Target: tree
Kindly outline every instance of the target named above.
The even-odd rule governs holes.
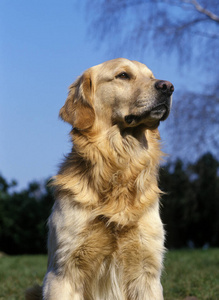
[[[165,50],[169,52],[176,50],[179,55],[178,59],[187,61],[194,57],[213,59],[218,56],[219,36],[218,30],[219,26],[219,9],[217,0],[202,0],[202,5],[195,0],[119,0],[95,0],[88,3],[88,7],[92,21],[92,25],[91,29],[94,30],[94,36],[102,40],[108,40],[111,48],[115,45],[114,47],[118,48],[124,52],[137,51],[145,51],[148,47],[153,46],[153,51],[162,52]],[[109,38],[114,39],[112,44]],[[202,58],[201,62],[206,65]],[[198,52],[196,51],[198,42]]]
[[[179,248],[188,246],[190,244],[196,247],[202,247],[206,245],[218,247],[219,243],[219,179],[218,175],[219,163],[212,154],[206,153],[194,163],[188,166],[179,159],[174,163],[169,164],[162,168],[160,174],[161,189],[167,193],[162,196],[161,216],[164,223],[167,234],[166,241],[167,248]]]
[[[9,183],[0,175],[0,250],[9,254],[40,253],[46,253],[46,239],[47,233],[46,222],[51,210],[53,203],[53,199],[51,190],[46,185],[42,185],[37,182],[30,183],[27,189],[19,192],[12,192],[11,189],[14,185],[15,182]]]
[[[146,56],[152,49],[158,59],[165,55],[169,57],[171,53],[178,57],[178,61],[180,66],[184,65],[191,70],[191,67],[198,69],[196,76],[205,76],[205,83],[201,86],[194,86],[190,85],[187,90],[177,94],[173,97],[178,100],[175,105],[174,116],[168,128],[177,129],[177,133],[178,139],[175,139],[174,147],[178,146],[187,145],[187,153],[190,149],[195,150],[199,153],[213,148],[215,154],[219,155],[218,151],[219,141],[218,119],[219,101],[218,91],[219,85],[217,78],[219,74],[219,11],[218,0],[111,0],[95,0],[86,2],[90,18],[89,30],[91,35],[99,41],[105,41],[110,45],[110,49],[117,49],[117,53],[124,54],[136,53],[136,55]],[[182,144],[182,136],[184,139]]]
[[[161,203],[162,203],[161,210],[161,215],[164,225],[166,232],[166,244],[167,248],[178,248],[186,246],[187,239],[185,227],[187,228],[187,223],[183,222],[184,210],[185,209],[184,204],[186,199],[187,199],[190,188],[189,178],[184,168],[183,162],[181,160],[177,160],[174,164],[168,164],[160,169],[160,181],[161,189],[166,193],[162,196]]]
[[[189,170],[191,174],[195,175],[193,180],[191,181],[191,185],[193,192],[195,195],[195,201],[192,210],[190,205],[187,209],[187,217],[190,221],[189,228],[187,235],[189,239],[194,240],[196,245],[199,246],[203,245],[204,243],[213,246],[218,246],[219,242],[219,183],[218,172],[219,162],[213,157],[211,153],[206,153],[194,164],[189,166]]]

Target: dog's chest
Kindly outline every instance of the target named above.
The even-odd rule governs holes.
[[[115,266],[113,264],[110,268],[109,273],[103,278],[102,283],[100,280],[99,290],[96,298],[95,299],[101,300],[110,299],[114,299],[123,300],[124,298],[122,286],[122,283],[120,277],[118,273],[118,270],[115,270]]]
[[[126,299],[125,298],[123,290],[123,283],[122,276],[123,278],[122,270],[119,266],[116,251],[113,255],[108,258],[106,258],[104,262],[103,262],[99,271],[99,273],[96,283],[94,280],[92,287],[91,286],[93,297],[94,299],[99,300],[107,300],[111,299],[120,300]]]

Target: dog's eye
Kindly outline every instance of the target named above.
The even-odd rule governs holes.
[[[116,76],[116,78],[125,79],[130,79],[130,77],[126,72],[122,72]]]

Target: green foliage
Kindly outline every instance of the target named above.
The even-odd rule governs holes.
[[[164,222],[167,234],[167,248],[178,248],[188,246],[188,245],[197,247],[208,246],[219,246],[219,184],[218,169],[219,163],[209,152],[200,158],[195,164],[186,166],[179,160],[172,165],[170,164],[161,169],[160,180],[161,189],[168,192],[163,196],[161,212],[163,222]]]
[[[53,202],[51,191],[47,188],[42,187],[39,183],[34,182],[29,185],[28,189],[20,192],[10,192],[10,190],[15,183],[8,184],[4,178],[0,176],[0,250],[9,254],[38,253],[46,253],[46,234],[47,236],[46,222],[50,212]]]

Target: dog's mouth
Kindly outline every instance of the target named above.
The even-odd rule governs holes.
[[[152,109],[150,113],[150,117],[155,119],[159,119],[161,121],[165,121],[169,114],[169,106],[164,103],[162,104],[161,104]]]
[[[170,110],[169,104],[168,106],[166,102],[160,104],[155,106],[149,110],[147,110],[139,114],[132,114],[125,116],[125,122],[128,126],[129,127],[134,127],[143,124],[148,128],[150,129],[154,129],[158,127],[161,120],[162,121],[163,121],[168,117]]]

